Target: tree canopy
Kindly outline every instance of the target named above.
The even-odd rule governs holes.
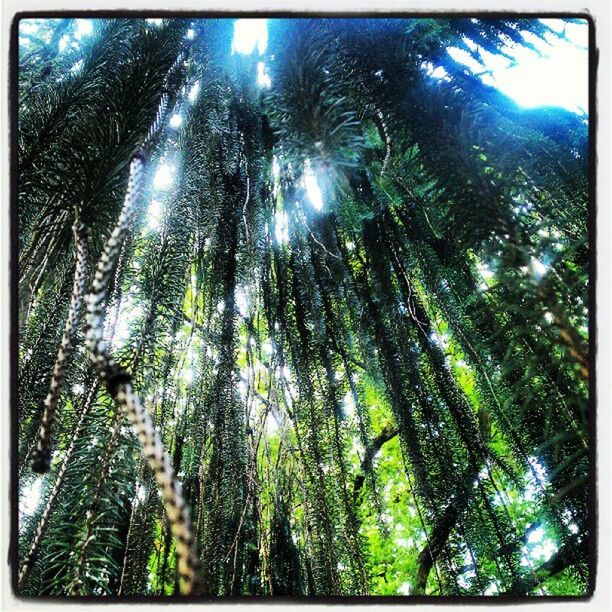
[[[446,53],[451,46],[464,48],[477,59],[562,34],[533,18],[269,18],[267,47],[249,54],[235,51],[233,18],[119,19],[22,19],[19,26],[17,217],[19,294],[18,449],[20,498],[18,588],[22,595],[467,595],[585,595],[591,591],[591,444],[589,438],[589,163],[588,118],[558,108],[522,109]]]

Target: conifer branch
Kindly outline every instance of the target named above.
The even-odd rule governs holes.
[[[35,449],[32,458],[32,471],[40,473],[48,472],[51,456],[53,427],[58,403],[62,389],[75,331],[78,325],[86,280],[86,268],[87,264],[86,241],[87,232],[85,226],[80,219],[78,208],[75,208],[75,218],[73,229],[76,251],[76,259],[74,277],[74,281],[68,315],[66,321],[63,335],[51,378],[50,389],[44,401],[44,411]]]
[[[164,124],[170,100],[168,80],[186,61],[188,47],[184,47],[169,70],[155,117],[142,144],[132,156],[125,200],[117,223],[105,247],[96,269],[92,291],[87,300],[88,314],[87,345],[99,376],[106,384],[111,395],[116,399],[119,406],[128,416],[136,432],[146,458],[162,493],[167,515],[175,538],[182,595],[193,594],[196,584],[195,570],[197,563],[189,513],[182,495],[182,489],[164,449],[161,440],[132,385],[132,376],[117,366],[109,352],[102,337],[105,306],[109,283],[139,197],[142,193],[146,166]]]

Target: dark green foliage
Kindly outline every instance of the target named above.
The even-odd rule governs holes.
[[[35,533],[43,534],[22,593],[29,595],[177,595],[174,543],[154,481],[128,425],[90,369],[80,326],[61,401],[51,473],[36,480],[27,467],[65,320],[75,269],[70,225],[75,204],[89,230],[88,255],[95,263],[116,222],[125,193],[129,158],[153,121],[165,76],[189,30],[194,38],[187,66],[171,81],[170,112],[182,119],[164,126],[144,191],[110,285],[105,335],[150,412],[183,486],[199,550],[201,588],[204,595],[385,595],[586,594],[593,585],[587,564],[590,534],[588,364],[588,139],[585,119],[557,108],[521,109],[445,53],[449,46],[463,47],[478,61],[482,53],[504,54],[509,40],[521,45],[552,34],[536,19],[270,19],[270,41],[263,57],[231,53],[233,22],[222,19],[183,20],[95,19],[92,35],[78,39],[74,19],[45,20],[22,36],[20,51],[18,156],[19,314],[19,482],[24,508],[30,491],[39,487],[40,501],[20,517],[19,552],[22,564]],[[272,80],[269,88],[256,82],[260,60]],[[447,71],[441,80],[429,75],[439,65]]]

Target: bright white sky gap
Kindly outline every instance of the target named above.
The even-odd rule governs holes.
[[[239,19],[234,22],[234,34],[232,46],[232,52],[244,54],[250,54],[257,48],[259,55],[263,54],[267,46],[268,38],[268,28],[267,19],[257,18]]]
[[[516,64],[512,66],[510,60],[503,57],[486,54],[484,66],[471,58],[467,52],[456,48],[449,48],[449,53],[453,58],[465,64],[478,74],[488,70],[491,74],[483,75],[483,82],[495,86],[521,106],[528,108],[543,106],[557,106],[582,114],[588,113],[588,23],[584,21],[577,23],[565,23],[559,19],[545,19],[541,21],[556,31],[561,33],[565,27],[566,40],[561,40],[549,35],[549,44],[532,36],[527,37],[540,52],[540,57],[536,52],[524,47],[505,48],[504,51],[515,58]]]

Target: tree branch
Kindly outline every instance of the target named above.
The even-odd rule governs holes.
[[[366,450],[365,454],[360,467],[360,472],[355,479],[353,489],[353,496],[355,500],[364,483],[366,475],[371,469],[373,459],[385,443],[389,441],[398,435],[398,429],[388,424],[381,432],[379,435],[374,438],[371,444]]]

